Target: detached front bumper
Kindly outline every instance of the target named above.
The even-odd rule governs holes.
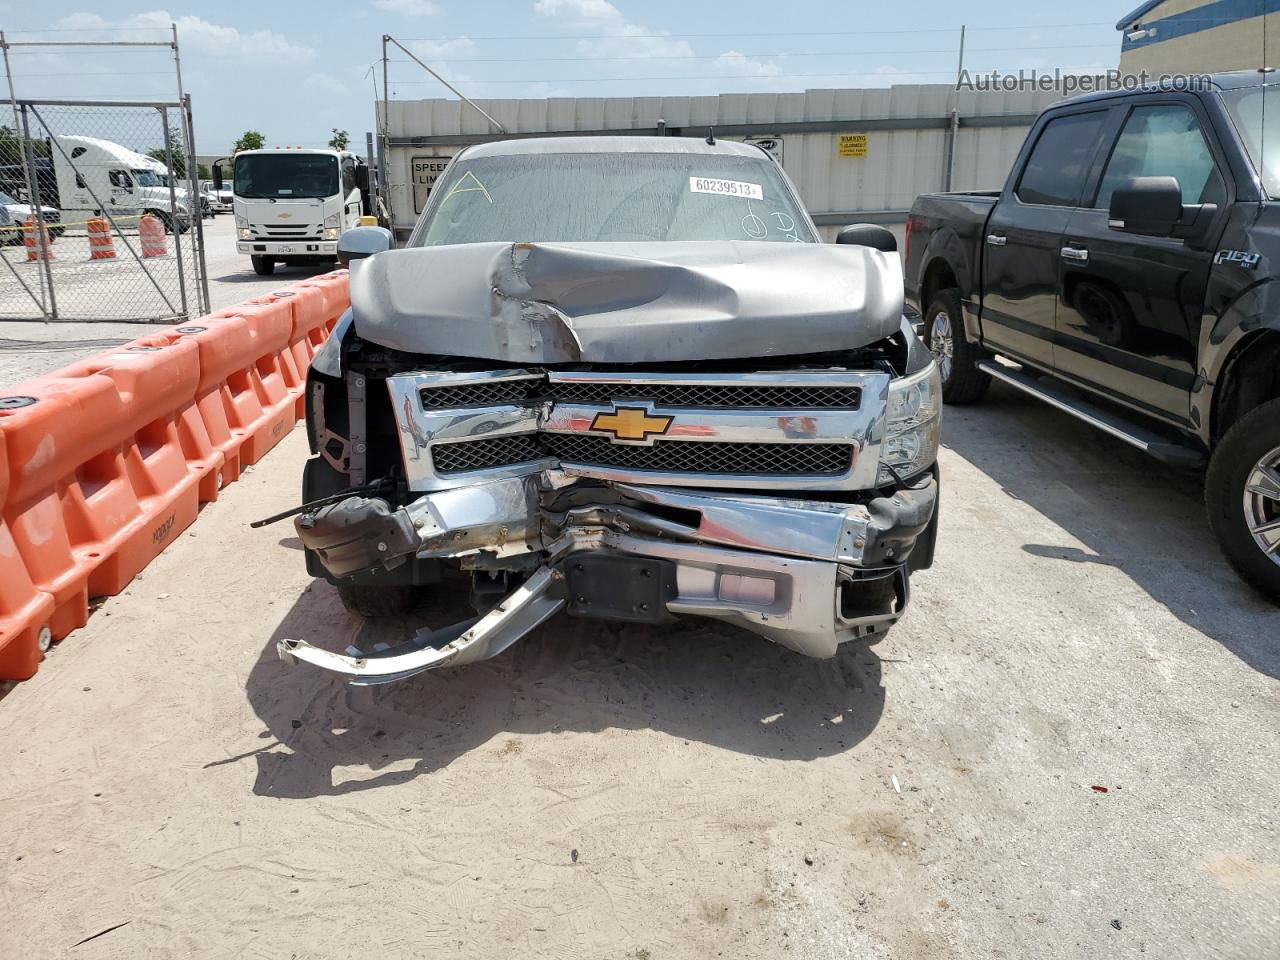
[[[731,622],[813,658],[833,656],[839,644],[881,633],[903,615],[909,599],[909,571],[930,565],[938,483],[927,473],[911,488],[858,504],[712,493],[621,483],[584,483],[553,469],[532,476],[503,479],[426,494],[404,507],[392,508],[384,500],[353,497],[300,516],[295,523],[300,538],[336,578],[398,565],[411,557],[460,559],[461,564],[532,571],[523,584],[482,618],[439,631],[422,631],[405,645],[370,653],[333,654],[298,640],[281,640],[278,651],[287,661],[301,660],[348,676],[356,683],[384,683],[443,665],[460,665],[496,655],[556,612],[621,621],[660,623],[686,614]]]

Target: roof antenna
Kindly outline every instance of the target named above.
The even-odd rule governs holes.
[[[708,126],[708,134],[705,141],[708,145],[715,146],[716,143],[713,126]]]

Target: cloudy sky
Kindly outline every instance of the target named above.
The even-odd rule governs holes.
[[[826,0],[694,2],[687,0],[336,0],[239,0],[159,7],[152,3],[0,0],[0,24],[9,40],[165,40],[171,23],[178,27],[184,82],[193,99],[198,152],[223,152],[246,128],[263,131],[269,144],[323,145],[334,126],[349,130],[353,144],[362,145],[373,118],[374,80],[381,81],[381,36],[396,36],[472,98],[686,95],[951,81],[955,78],[960,25],[968,23],[965,65],[975,71],[1062,67],[1075,71],[1115,67],[1121,40],[1113,25],[1137,0],[1083,0],[1069,5],[993,2]],[[11,57],[19,97],[166,98],[175,90],[169,51],[15,49]],[[400,53],[390,65],[391,95],[395,99],[449,98],[451,94]]]

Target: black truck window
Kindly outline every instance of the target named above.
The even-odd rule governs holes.
[[[1032,151],[1015,192],[1023,203],[1062,206],[1073,206],[1077,203],[1081,189],[1089,171],[1089,166],[1106,114],[1104,110],[1055,118],[1044,127]]]
[[[1224,198],[1223,183],[1194,113],[1185,106],[1173,104],[1137,106],[1128,117],[1107,165],[1094,207],[1107,209],[1115,189],[1129,179],[1151,176],[1175,176],[1181,186],[1184,203],[1222,202]]]

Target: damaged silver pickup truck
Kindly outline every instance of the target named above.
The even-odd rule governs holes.
[[[693,615],[727,621],[807,656],[830,658],[844,641],[875,641],[905,612],[911,572],[931,566],[937,529],[940,381],[936,365],[903,316],[902,274],[893,236],[880,226],[847,226],[834,246],[823,244],[788,178],[770,156],[756,147],[706,138],[596,137],[516,140],[469,147],[451,160],[403,250],[381,228],[358,228],[343,236],[353,304],[314,361],[306,392],[311,450],[295,524],[310,572],[335,584],[347,607],[364,616],[398,616],[469,581],[474,616],[387,648],[331,652],[298,640],[281,640],[280,653],[370,685],[495,656],[555,613],[654,625]]]

